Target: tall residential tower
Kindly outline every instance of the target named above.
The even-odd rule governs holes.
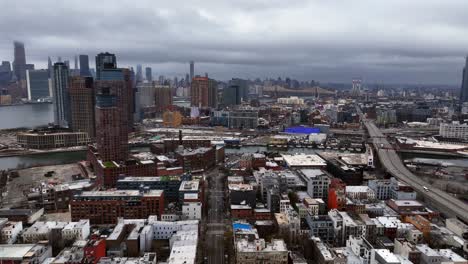
[[[61,62],[54,63],[53,80],[53,91],[54,113],[54,120],[55,124],[61,127],[68,127],[71,123],[70,101],[69,94],[69,69],[66,64]]]
[[[463,69],[462,81],[460,95],[460,103],[468,102],[468,55],[465,59],[465,65]]]

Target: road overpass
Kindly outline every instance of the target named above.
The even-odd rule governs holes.
[[[376,126],[373,121],[368,120],[361,115],[364,124],[372,140],[373,145],[377,152],[380,162],[389,174],[403,181],[413,187],[418,194],[423,196],[426,204],[436,209],[448,217],[456,217],[468,223],[468,205],[462,201],[437,188],[430,188],[427,192],[423,186],[429,185],[406,168],[397,153],[380,130]]]

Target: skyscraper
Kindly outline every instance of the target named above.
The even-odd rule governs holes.
[[[192,81],[191,88],[191,106],[200,107],[206,107],[217,108],[217,84],[215,80],[204,77],[194,77]]]
[[[48,70],[27,70],[26,72],[27,78],[27,82],[28,100],[35,101],[39,99],[44,98],[50,97],[49,90],[49,74]]]
[[[91,74],[89,68],[89,60],[88,55],[79,55],[80,71],[80,75],[83,76],[91,76]]]
[[[465,59],[465,65],[463,69],[462,83],[461,87],[460,96],[460,103],[468,102],[468,55]]]
[[[156,85],[155,87],[155,91],[154,104],[157,110],[158,111],[162,112],[163,111],[169,106],[173,104],[173,100],[172,91],[171,87],[166,85]]]
[[[53,65],[50,57],[48,57],[48,68],[49,78],[54,79],[52,78],[53,74]]]
[[[190,61],[190,83],[191,83],[193,78],[195,77],[194,72],[194,61]]]
[[[71,122],[70,104],[69,91],[69,69],[65,63],[58,62],[54,64],[53,83],[53,91],[54,113],[54,120],[55,124],[61,127],[68,127]]]
[[[143,81],[142,65],[138,64],[136,68],[136,82],[138,83]]]
[[[223,105],[226,106],[238,105],[242,103],[241,89],[239,85],[235,84],[229,84],[228,86],[223,89]]]
[[[75,55],[74,58],[74,70],[78,70],[78,56]]]
[[[71,127],[73,131],[80,132],[87,132],[90,138],[95,138],[95,116],[94,112],[95,108],[94,87],[93,78],[91,77],[75,76],[70,78],[70,87],[69,91],[71,107]]]
[[[233,79],[229,81],[229,85],[238,86],[240,99],[245,102],[248,101],[248,93],[249,93],[248,89],[248,85],[246,80],[237,78],[233,78]]]
[[[11,69],[11,65],[9,61],[2,61],[2,63],[0,66],[0,85],[6,85],[11,81],[12,75]]]
[[[152,82],[153,79],[152,74],[152,68],[150,67],[146,67],[145,70],[146,79],[148,82]]]
[[[17,79],[17,80],[24,81],[26,80],[26,61],[25,48],[23,43],[18,41],[14,41],[14,61],[13,63],[14,73]]]
[[[106,69],[116,69],[117,67],[116,56],[113,54],[107,52],[105,53],[101,53],[96,56],[96,80],[100,80],[101,78],[101,72]]]
[[[351,92],[353,96],[358,96],[361,94],[362,84],[362,80],[360,78],[356,78],[352,80],[352,90]]]
[[[95,117],[96,121],[96,138],[97,146],[100,158],[104,161],[120,161],[128,159],[128,105],[127,86],[124,75],[123,69],[110,69],[101,71],[101,79],[96,81],[95,86],[97,92],[96,99]]]

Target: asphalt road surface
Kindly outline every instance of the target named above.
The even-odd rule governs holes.
[[[224,176],[220,171],[216,170],[208,175],[209,184],[208,199],[208,211],[206,241],[206,249],[207,263],[212,264],[220,264],[225,263],[224,240],[225,225],[224,222],[224,181],[223,183]]]
[[[468,205],[462,201],[439,189],[427,187],[428,183],[418,177],[406,168],[395,150],[382,133],[372,121],[362,118],[363,121],[368,131],[378,155],[381,163],[388,173],[397,178],[405,182],[415,189],[419,193],[417,194],[423,196],[427,204],[435,208],[449,217],[457,217],[466,222],[468,222]]]

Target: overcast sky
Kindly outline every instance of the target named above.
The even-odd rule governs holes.
[[[465,56],[468,52],[468,0],[234,0],[230,1],[216,0],[193,1],[189,0],[128,0],[91,1],[85,0],[0,0],[0,60],[13,60],[13,39],[25,42],[28,63],[34,63],[40,68],[46,65],[48,55],[54,58],[61,56],[72,61],[75,54],[89,54],[92,62],[97,52],[108,51],[117,54],[119,67],[134,66],[138,63],[152,67],[155,75],[184,75],[188,70],[188,61],[195,60],[197,74],[208,72],[210,76],[219,79],[289,76],[303,80],[349,82],[354,77],[361,76],[366,82],[404,83],[459,84]]]

